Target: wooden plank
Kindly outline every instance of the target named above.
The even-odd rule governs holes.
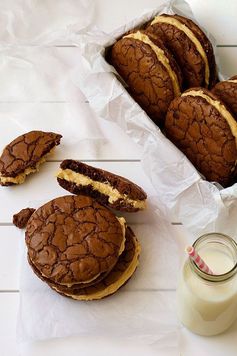
[[[237,63],[236,59],[237,53],[237,47],[223,47],[221,48],[217,48],[218,62],[219,62],[220,70],[226,77],[227,78],[228,78],[237,74]]]
[[[232,44],[233,45],[237,45],[236,24],[237,2],[232,0],[219,1],[213,0],[205,1],[207,0],[187,0],[193,12],[194,16],[202,27],[211,33],[216,39],[217,44],[222,45]],[[98,27],[107,32],[110,32],[129,22],[131,20],[140,16],[148,10],[156,8],[165,1],[153,0],[146,1],[142,0],[137,0],[128,4],[126,0],[121,0],[118,2],[112,2],[109,0],[99,0],[97,3],[98,7],[96,12],[96,16],[95,20]]]
[[[94,20],[96,25],[101,29],[106,32],[111,32],[116,29],[123,25],[127,24],[135,18],[139,18],[142,14],[148,12],[153,9],[157,8],[161,3],[165,3],[161,0],[152,0],[146,1],[142,0],[130,1],[128,4],[127,0],[121,0],[118,2],[107,0],[100,0],[96,2],[97,8],[95,14],[95,18]]]
[[[35,202],[37,206],[55,197],[68,194],[67,192],[58,185],[55,175],[59,167],[59,163],[55,162],[46,162],[41,167],[40,172],[30,175],[22,185],[9,187],[0,187],[0,200],[5,202],[0,208],[0,223],[8,223],[12,221],[12,215],[23,208],[33,204],[32,202]],[[156,195],[150,183],[148,178],[142,170],[139,162],[106,162],[90,162],[90,164],[110,171],[132,180],[139,185],[151,196]],[[140,213],[135,215],[135,219],[131,218],[129,221],[135,221],[143,216],[145,220],[147,215]],[[130,214],[131,217],[135,214]]]
[[[10,291],[11,290],[19,290],[20,258],[21,250],[20,245],[21,241],[24,237],[23,232],[13,226],[0,226],[0,239],[1,243],[0,256],[0,290]]]
[[[0,103],[0,132],[4,132],[1,138],[0,147],[0,152],[10,142],[18,136],[26,132],[33,130],[54,131],[62,134],[63,138],[61,144],[49,158],[49,160],[61,160],[65,158],[82,159],[86,160],[90,159],[111,160],[128,160],[140,159],[142,148],[135,144],[123,131],[123,130],[113,123],[96,117],[88,103],[82,102],[72,102],[69,103]]]
[[[232,0],[219,1],[213,0],[187,0],[191,7],[193,11],[195,17],[203,28],[210,32],[215,38],[218,45],[237,45],[236,24],[237,2]]]
[[[17,314],[19,299],[19,293],[0,293],[0,350],[1,356],[19,355],[19,346],[16,342],[16,326]]]

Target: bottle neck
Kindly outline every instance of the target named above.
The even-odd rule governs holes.
[[[227,280],[233,277],[237,272],[237,244],[233,239],[226,235],[218,233],[209,233],[211,234],[206,234],[200,237],[195,241],[193,245],[198,253],[203,250],[207,249],[219,252],[223,257],[226,256],[233,262],[232,265],[233,267],[223,273],[210,275],[200,270],[193,260],[189,259],[190,269],[201,278],[208,281],[213,282],[222,282]]]

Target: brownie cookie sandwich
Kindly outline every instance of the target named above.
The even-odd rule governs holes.
[[[45,161],[46,157],[52,150],[55,146],[59,145],[62,136],[58,134],[51,132],[35,131],[31,131],[20,136],[6,146],[3,151],[0,157],[0,185],[5,186],[20,184],[24,182],[27,175],[38,171],[40,165]]]
[[[57,177],[58,183],[65,189],[74,194],[84,194],[92,197],[102,204],[121,211],[134,212],[145,209],[147,196],[143,189],[127,179],[107,171],[93,167],[79,161],[71,160],[64,160],[60,166],[61,170],[58,172]]]
[[[221,101],[212,93],[206,89],[200,88],[193,88],[183,93],[180,97],[173,100],[168,110],[165,123],[165,130],[168,137],[190,160],[199,171],[210,181],[215,181],[225,186],[231,183],[236,174],[237,152],[237,123],[232,115]]]
[[[211,90],[219,99],[221,99],[230,110],[235,117],[236,121],[237,119],[237,76],[234,76],[229,79],[228,80],[217,83],[215,87]]]
[[[100,204],[90,197],[70,195],[54,199],[37,209],[31,216],[26,226],[25,239],[28,251],[28,258],[31,265],[35,271],[55,287],[60,286],[68,287],[77,286],[78,288],[85,287],[100,281],[103,278],[113,269],[124,249],[125,245],[125,220],[122,218],[118,218],[108,209]]]
[[[73,285],[69,287],[53,283],[43,277],[42,276],[35,266],[31,264],[32,267],[37,276],[46,282],[51,288],[59,293],[64,296],[71,297],[72,299],[89,301],[90,300],[98,300],[113,294],[129,280],[134,273],[139,263],[138,259],[140,254],[141,249],[140,245],[133,232],[128,226],[126,229],[126,236],[125,249],[119,257],[117,262],[112,270],[105,277],[102,281],[96,283],[88,287],[77,287],[77,285]]]
[[[182,83],[182,75],[178,66],[171,53],[167,50],[159,39],[155,38],[152,34],[148,34],[143,31],[137,31],[126,35],[116,42],[112,47],[109,60],[121,76],[128,86],[128,91],[142,108],[158,126],[163,126],[165,115],[169,105],[173,98],[180,95]]]
[[[156,35],[173,54],[181,69],[184,77],[184,84],[185,88],[196,87],[200,87],[211,88],[216,83],[217,77],[216,67],[212,44],[202,30],[190,19],[177,15],[169,15],[164,14],[155,17],[146,30],[149,33]]]

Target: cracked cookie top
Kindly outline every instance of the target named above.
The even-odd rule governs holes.
[[[166,116],[165,129],[167,135],[174,144],[183,151],[198,170],[210,181],[215,181],[224,186],[229,184],[236,174],[237,152],[237,124],[233,117],[223,103],[218,100],[218,98],[206,89],[200,88],[193,88],[183,93],[179,98],[174,99],[170,106]]]
[[[121,252],[124,242],[124,233],[120,222],[112,212],[89,197],[83,196],[64,196],[53,200],[47,203],[34,212],[27,225],[26,234],[26,243],[30,260],[44,277],[51,279],[54,282],[69,286],[78,283],[87,283],[95,279],[102,273],[110,271],[116,263]]]
[[[208,38],[198,25],[193,22],[192,20],[179,15],[171,15],[163,14],[155,17],[146,30],[150,33],[157,36],[172,53],[180,66],[184,76],[184,84],[185,88],[203,86],[201,87],[210,88],[214,86],[217,80],[217,74],[214,54],[212,45]]]
[[[155,123],[161,126],[163,125],[166,112],[170,103],[174,97],[180,94],[182,83],[182,74],[177,64],[172,55],[164,46],[160,40],[156,37],[143,31],[139,31],[126,35],[115,43],[112,48],[109,60],[124,80],[128,86],[127,90],[137,102],[147,113]]]
[[[212,90],[213,93],[220,99],[221,99],[230,110],[233,114],[236,120],[237,120],[237,76],[234,76],[229,79],[225,81],[222,81],[216,84],[216,85]]]
[[[10,143],[5,147],[0,158],[0,177],[8,177],[14,178],[25,172],[28,169],[35,169],[39,161],[57,145],[60,143],[61,135],[51,132],[36,131],[32,131],[22,135],[18,137]]]

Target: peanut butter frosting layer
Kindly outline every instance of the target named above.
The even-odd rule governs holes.
[[[127,179],[110,172],[94,167],[88,165],[79,161],[71,160],[66,160],[61,163],[60,167],[61,169],[57,175],[58,183],[64,188],[74,194],[84,194],[93,197],[103,204],[118,210],[127,211],[132,212],[145,209],[146,207],[146,200],[147,196],[143,189],[134,183]]]
[[[118,200],[123,199],[125,199],[128,203],[141,210],[145,208],[146,206],[145,200],[143,201],[133,200],[128,198],[126,194],[122,194],[115,188],[114,188],[109,184],[96,181],[82,174],[78,173],[75,172],[69,169],[64,169],[66,170],[61,170],[57,175],[58,178],[63,179],[69,182],[72,182],[78,185],[87,186],[89,185],[93,187],[94,190],[96,190],[101,193],[108,196],[108,201],[112,204]]]

